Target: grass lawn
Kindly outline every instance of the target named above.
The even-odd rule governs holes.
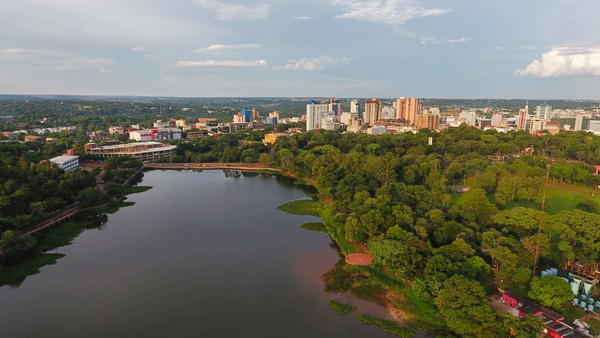
[[[563,210],[569,210],[576,209],[583,201],[590,200],[600,205],[600,194],[586,187],[567,185],[566,184],[562,186],[554,185],[549,185],[547,189],[546,202],[546,211],[551,214],[557,213]],[[592,210],[584,210],[588,212]],[[593,192],[594,196],[591,196]]]
[[[600,210],[590,210],[581,203],[591,201],[600,207],[600,191],[595,191],[590,188],[582,186],[576,186],[565,184],[561,186],[556,184],[548,183],[546,190],[546,196],[545,211],[549,214],[556,214],[564,210],[580,209],[589,212],[595,212],[600,214]],[[508,201],[505,207],[499,209],[510,209],[516,207],[523,207],[536,209],[540,210],[540,205],[533,201]],[[452,193],[450,206],[459,206],[463,203],[464,193]],[[496,203],[493,195],[488,197],[492,203]]]
[[[563,312],[563,313],[568,320],[573,321],[580,318],[584,317],[587,314],[582,308],[574,306],[568,304]]]
[[[323,202],[314,200],[297,200],[299,201],[294,201],[286,203],[278,207],[277,209],[291,214],[298,215],[320,216],[319,211],[323,206],[324,204]]]
[[[590,326],[589,330],[592,335],[597,336],[600,332],[600,320],[599,320],[595,318],[590,318],[587,322]]]

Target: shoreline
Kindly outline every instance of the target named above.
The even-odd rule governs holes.
[[[148,170],[174,170],[178,171],[185,170],[199,171],[208,170],[235,170],[249,172],[261,172],[291,178],[305,185],[311,186],[318,190],[318,185],[313,181],[307,178],[296,177],[294,174],[282,171],[282,169],[257,165],[223,164],[224,163],[202,164],[178,163],[174,164],[158,163],[146,164],[136,174]],[[381,300],[385,305],[386,310],[390,317],[400,324],[423,333],[430,330],[417,327],[410,324],[409,316],[398,309],[385,297],[381,297]],[[338,241],[338,235],[332,227],[328,225],[324,212],[320,211],[318,216],[329,231],[325,231],[332,242],[338,247],[339,253],[346,257],[350,252],[346,252]],[[77,212],[77,214],[83,214],[92,215],[105,213],[105,206],[111,203],[108,204],[80,210],[82,213]],[[26,260],[17,265],[25,266],[35,261],[35,257],[49,252],[45,250],[32,255],[32,259]],[[320,210],[327,209],[331,209],[331,200],[317,199],[325,204]],[[80,223],[81,230],[85,229],[85,221],[76,218],[72,222]],[[127,205],[120,205],[114,210],[107,211],[111,213],[115,212]],[[134,182],[130,187],[136,187],[142,182]],[[25,278],[40,272],[41,266],[35,273],[24,276]],[[361,252],[359,247],[349,242],[344,244],[350,244]],[[81,233],[77,233],[74,238],[69,238],[69,242],[75,239]],[[125,194],[121,202],[124,202],[126,198],[129,194]],[[378,303],[367,299],[363,299],[374,304]],[[60,229],[62,224],[57,226],[52,228]],[[10,281],[1,286],[11,285]],[[57,259],[50,264],[56,264]],[[20,284],[17,278],[14,282]],[[51,249],[56,250],[61,246]]]

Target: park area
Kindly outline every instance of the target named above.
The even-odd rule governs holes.
[[[600,214],[600,190],[597,190],[582,186],[564,184],[560,185],[551,183],[546,183],[546,200],[544,210],[549,214],[553,215],[565,210],[579,209],[583,211]],[[533,200],[529,201],[508,201],[505,207],[499,209],[511,209],[515,207],[523,207],[536,209],[540,210],[541,204]],[[465,193],[454,192],[451,196],[451,206],[462,206]],[[494,196],[488,196],[491,202],[495,202]]]

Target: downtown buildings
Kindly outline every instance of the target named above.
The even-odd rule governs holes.
[[[400,97],[400,98],[396,100],[396,119],[402,119],[409,122],[413,123],[417,122],[417,117],[421,112],[421,106],[419,100],[414,97],[409,99],[404,97]]]

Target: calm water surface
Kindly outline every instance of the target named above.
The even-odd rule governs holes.
[[[153,186],[151,190],[127,198],[136,203],[108,217],[108,222],[100,229],[88,230],[75,239],[73,244],[55,251],[67,255],[54,265],[44,267],[39,274],[28,277],[18,288],[0,287],[0,330],[2,337],[316,337],[392,337],[376,327],[363,324],[356,318],[360,313],[389,318],[386,310],[372,303],[358,300],[350,295],[325,294],[320,276],[341,258],[327,235],[300,229],[300,224],[319,220],[315,217],[295,216],[276,210],[277,206],[292,200],[306,198],[306,192],[285,179],[269,175],[249,174],[245,177],[229,178],[222,172],[201,172],[152,171],[146,173],[142,185]],[[340,316],[326,303],[333,299],[357,305],[359,309],[348,316]]]

